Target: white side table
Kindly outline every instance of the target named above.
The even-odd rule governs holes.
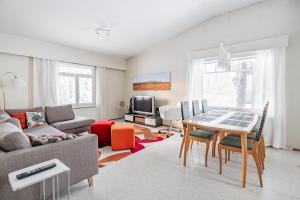
[[[63,173],[67,173],[68,177],[68,200],[70,199],[70,173],[69,175],[70,170],[67,166],[57,159],[54,159],[44,162],[25,168],[13,172],[8,174],[9,181],[12,189],[14,191],[18,191],[30,186],[31,186],[37,183],[42,183],[43,189],[43,196],[44,200],[46,199],[45,182],[48,179],[52,178],[52,184],[53,200],[56,200],[56,195],[58,200],[59,198],[59,181],[58,176]],[[55,163],[56,165],[54,168],[47,170],[29,177],[23,179],[17,180],[16,175],[44,166],[51,163]],[[55,184],[55,177],[56,179],[56,187]],[[57,195],[56,194],[55,190],[57,190]]]

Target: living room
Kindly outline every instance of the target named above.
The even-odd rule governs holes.
[[[123,1],[91,0],[87,1],[55,0],[36,1],[0,0],[0,106],[0,200],[13,199],[168,199],[236,199],[242,197],[246,199],[300,199],[300,193],[296,186],[300,183],[299,172],[300,144],[298,115],[300,96],[298,91],[300,83],[298,61],[300,46],[300,0],[225,0],[155,1],[137,0]],[[20,174],[46,166],[50,168],[27,177],[17,178]]]

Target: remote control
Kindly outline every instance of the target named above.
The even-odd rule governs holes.
[[[16,175],[16,178],[19,179],[23,179],[30,176],[37,174],[55,167],[57,165],[54,163],[53,163],[46,165],[32,170]]]

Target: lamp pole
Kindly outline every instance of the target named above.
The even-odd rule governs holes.
[[[1,81],[2,92],[3,100],[3,108],[5,111],[6,107],[6,103],[5,88],[3,82]],[[18,76],[15,73],[11,72],[6,72],[1,76],[4,77],[8,75],[12,75],[13,76],[13,80],[15,83],[18,79],[19,80]],[[24,84],[25,87],[25,82],[21,79],[20,79],[22,83],[23,85],[19,85],[21,86],[14,84],[13,87],[22,87]]]

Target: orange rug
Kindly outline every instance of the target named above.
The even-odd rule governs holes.
[[[145,148],[153,143],[159,142],[173,135],[173,134],[170,133],[166,134],[161,134],[153,132],[149,128],[137,125],[134,125],[135,131],[135,138],[136,144],[135,148],[123,151],[112,151],[110,147],[106,147],[98,149],[99,165],[100,168],[104,167],[121,159],[139,151]]]

